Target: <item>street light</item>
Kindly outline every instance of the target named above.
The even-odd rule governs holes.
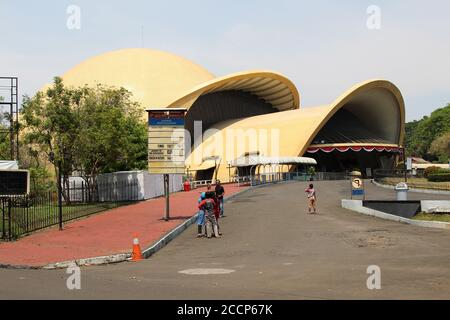
[[[57,177],[58,203],[58,212],[59,230],[62,231],[63,229],[63,225],[62,204],[62,196],[61,175],[61,161],[59,158],[57,161],[57,166],[58,170]],[[49,159],[53,164],[55,160],[55,155],[53,151],[52,150],[49,154]]]

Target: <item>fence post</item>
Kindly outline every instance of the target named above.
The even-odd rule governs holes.
[[[63,230],[63,226],[62,207],[62,187],[61,180],[62,176],[61,171],[61,161],[59,161],[58,164],[59,168],[58,169],[58,207],[59,213],[58,217],[59,223],[59,230]]]
[[[2,211],[2,239],[6,239],[6,230],[5,225],[6,221],[5,216],[5,203],[4,199],[1,199]]]
[[[30,199],[29,196],[26,196],[25,199],[26,199],[25,203],[26,207],[26,231],[28,234],[29,230],[29,203]]]

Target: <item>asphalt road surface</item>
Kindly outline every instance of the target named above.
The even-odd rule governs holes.
[[[307,215],[303,183],[280,184],[250,191],[226,205],[226,216],[221,222],[223,237],[219,239],[195,239],[196,225],[193,226],[150,259],[139,263],[126,263],[81,269],[81,290],[68,290],[66,286],[68,275],[65,270],[0,270],[0,299],[232,299],[450,299],[450,231],[416,227],[360,215],[340,208],[340,198],[348,198],[348,182],[316,182],[320,215]],[[381,290],[369,290],[366,283],[369,276],[367,269],[371,264],[381,268]],[[393,192],[368,185],[368,194],[371,199],[386,199],[394,197]],[[411,193],[411,198],[444,199],[449,197],[418,194]]]

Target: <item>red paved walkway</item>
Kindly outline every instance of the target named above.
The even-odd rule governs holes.
[[[133,235],[138,234],[142,249],[149,247],[167,233],[194,215],[197,211],[196,204],[200,193],[206,189],[197,189],[192,191],[178,193],[171,195],[171,214],[172,220],[168,222],[163,221],[165,198],[154,199],[129,206],[117,208],[88,218],[65,225],[64,231],[60,231],[56,228],[45,230],[26,237],[16,242],[0,243],[0,264],[30,266],[42,266],[52,263],[131,252]],[[226,197],[246,189],[236,185],[225,185]]]

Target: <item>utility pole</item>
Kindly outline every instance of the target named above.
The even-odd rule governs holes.
[[[164,174],[164,184],[165,202],[165,212],[164,219],[165,221],[169,221],[170,217],[170,188],[169,181],[170,183],[170,178],[169,174]]]
[[[407,177],[407,173],[408,169],[407,165],[406,150],[406,144],[404,144],[403,149],[403,153],[404,169],[404,179],[406,184],[408,182]]]
[[[61,180],[62,176],[61,172],[62,168],[61,161],[59,158],[58,163],[58,200],[59,220],[59,230],[62,231],[63,229],[63,223],[62,204],[62,189]]]

